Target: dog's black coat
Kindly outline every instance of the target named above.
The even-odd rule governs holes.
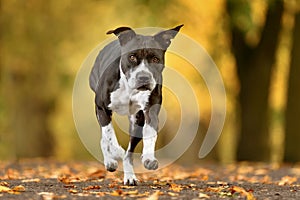
[[[91,72],[89,81],[91,89],[95,92],[95,103],[97,119],[102,128],[108,126],[111,122],[112,110],[112,100],[119,101],[112,98],[112,94],[121,88],[120,82],[122,78],[130,84],[130,92],[135,93],[146,91],[151,92],[144,108],[139,107],[139,102],[133,102],[137,100],[130,99],[129,104],[129,115],[135,117],[135,121],[131,121],[130,128],[130,142],[126,155],[130,157],[128,153],[133,152],[136,146],[143,137],[143,128],[146,123],[156,131],[158,128],[158,115],[162,101],[162,72],[164,68],[164,59],[165,53],[170,44],[170,40],[174,38],[183,25],[161,32],[153,36],[147,36],[136,34],[130,27],[121,27],[107,33],[109,34],[114,33],[119,39],[110,43],[102,49],[97,57]],[[147,169],[156,169],[159,163],[146,160],[144,164]],[[112,167],[107,164],[106,168],[110,171],[114,171],[116,167]],[[108,145],[107,153],[110,150]],[[124,184],[128,183],[124,179]],[[139,71],[138,68],[144,68]],[[132,181],[128,180],[130,185]],[[132,183],[135,184],[135,179]]]

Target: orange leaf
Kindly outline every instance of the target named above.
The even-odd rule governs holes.
[[[89,186],[81,189],[85,190],[89,190],[96,189],[101,189],[101,186],[97,185],[92,185],[94,186]]]
[[[242,195],[247,197],[247,200],[255,200],[257,199],[253,196],[252,192],[247,192],[244,188],[236,186],[233,186],[232,189],[232,191],[240,193]]]
[[[17,185],[19,186],[15,186],[12,190],[16,192],[24,192],[25,191],[25,187],[21,185]]]
[[[279,183],[277,184],[281,186],[284,185],[289,185],[297,181],[297,178],[295,177],[285,176],[283,177],[282,177]]]
[[[124,193],[123,192],[122,190],[114,190],[114,191],[110,193],[106,193],[112,196],[120,196]]]
[[[172,191],[176,192],[180,192],[183,188],[179,185],[172,183],[170,185]]]

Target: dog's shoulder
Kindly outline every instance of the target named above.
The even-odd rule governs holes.
[[[115,68],[119,66],[119,62],[121,54],[121,48],[120,44],[118,40],[114,40],[107,45],[101,50],[100,51],[95,61],[89,77],[89,82],[91,89],[95,92],[96,92],[99,82],[100,79],[102,78],[105,71],[110,70],[107,68]]]

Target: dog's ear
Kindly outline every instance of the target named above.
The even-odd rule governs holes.
[[[172,40],[177,34],[181,28],[182,26],[183,28],[183,24],[181,25],[180,25],[176,27],[175,28],[160,32],[155,35],[154,36],[155,40],[159,42],[165,50],[166,49],[169,47],[169,46],[171,42],[171,38]]]
[[[136,36],[136,34],[131,28],[127,27],[120,27],[118,28],[117,29],[108,31],[107,34],[112,34],[112,33],[116,35],[119,39],[119,41],[122,47],[124,45]]]

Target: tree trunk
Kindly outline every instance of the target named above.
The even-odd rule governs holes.
[[[238,78],[240,82],[240,91],[239,95],[241,126],[241,130],[240,139],[238,144],[237,157],[238,160],[267,161],[270,159],[270,154],[268,126],[268,99],[271,74],[275,60],[275,55],[279,36],[282,13],[283,13],[283,2],[278,0],[273,3],[270,3],[267,13],[265,25],[262,31],[259,43],[255,46],[250,46],[245,40],[245,30],[242,30],[238,24],[232,23],[231,29],[232,33],[232,50],[236,59]],[[236,9],[240,9],[238,5],[240,1],[234,1],[228,0],[228,11],[231,22],[236,19]]]
[[[285,131],[286,135],[285,142],[285,149],[284,160],[288,162],[300,162],[300,150],[299,146],[300,138],[300,130],[299,126],[300,120],[299,115],[300,117],[300,57],[300,17],[300,13],[298,12],[295,19],[295,26],[293,36],[293,45],[291,55],[291,61],[289,77],[288,90],[288,95],[286,113],[286,122]]]

